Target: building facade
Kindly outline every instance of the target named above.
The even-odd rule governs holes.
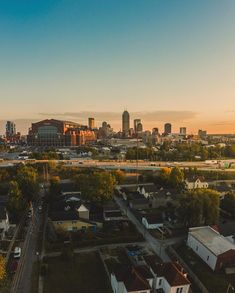
[[[235,245],[223,236],[218,232],[209,226],[205,226],[201,227],[190,228],[188,233],[187,246],[191,248],[213,271],[217,271],[228,266],[235,266]]]
[[[91,130],[86,127],[73,122],[57,120],[53,119],[47,119],[36,123],[32,123],[32,127],[30,129],[27,137],[27,141],[28,145],[34,146],[47,147],[52,146],[56,147],[61,146],[59,147],[68,146],[76,146],[83,145],[89,142],[96,141],[95,133]]]
[[[172,133],[172,125],[170,123],[166,123],[164,126],[164,134],[167,135]]]
[[[11,121],[7,121],[6,126],[6,138],[11,138],[15,136],[16,134],[16,127],[15,123]]]
[[[94,129],[95,127],[95,119],[93,118],[88,118],[88,125],[89,129]]]
[[[129,136],[130,122],[130,116],[128,111],[124,111],[122,115],[122,129],[123,137],[127,137]]]

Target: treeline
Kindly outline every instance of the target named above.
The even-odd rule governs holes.
[[[128,149],[126,155],[126,159],[131,160],[136,160],[137,158],[142,160],[159,161],[192,161],[213,159],[230,158],[235,158],[235,146],[215,147],[206,147],[199,144],[180,144],[174,145],[171,143],[165,142],[167,143],[163,143],[157,151],[151,147],[143,148],[136,148],[136,147]]]

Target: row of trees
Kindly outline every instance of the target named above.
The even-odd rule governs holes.
[[[235,158],[235,146],[226,146],[222,148],[220,147],[206,147],[200,144],[180,144],[174,145],[170,142],[166,142],[161,145],[159,150],[156,150],[150,147],[144,148],[136,148],[136,147],[128,149],[126,156],[126,159],[130,160],[134,160],[138,159],[154,161],[156,160],[163,161],[191,161],[212,159],[227,158]]]
[[[81,191],[82,196],[86,199],[94,201],[103,202],[112,198],[116,184],[123,182],[125,176],[123,171],[114,171],[112,172],[92,170],[87,169],[89,170],[85,170],[78,172],[77,170],[77,174],[73,176],[73,180],[75,184],[77,190]],[[61,194],[61,186],[60,181],[61,181],[59,176],[53,176],[50,180],[50,189],[48,195],[48,201],[51,203],[57,200],[59,195]]]
[[[35,200],[38,194],[39,189],[37,172],[36,171],[33,167],[23,166],[18,169],[15,178],[10,181],[9,185],[8,198],[8,202],[7,206],[9,211],[13,217],[13,218],[18,219],[24,210],[27,205],[34,200]]]

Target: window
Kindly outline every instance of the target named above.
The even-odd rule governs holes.
[[[207,256],[207,261],[209,261],[209,256]]]
[[[177,287],[176,293],[182,293],[183,291],[183,287],[179,287],[178,289]]]
[[[158,285],[161,286],[162,282],[162,279],[159,279]]]
[[[196,251],[198,251],[198,246],[196,246]]]

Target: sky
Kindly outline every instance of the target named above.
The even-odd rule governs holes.
[[[131,119],[142,118],[145,130],[158,127],[162,130],[164,122],[172,122],[174,132],[181,126],[186,126],[189,133],[195,133],[199,128],[206,129],[211,133],[235,133],[235,0],[75,0],[0,0],[0,133],[2,132],[6,119],[15,120],[19,131],[26,132],[32,122],[48,118],[66,119],[86,124],[88,117],[95,117],[97,127],[106,119],[117,131],[121,128],[121,114],[124,109],[130,111]]]

